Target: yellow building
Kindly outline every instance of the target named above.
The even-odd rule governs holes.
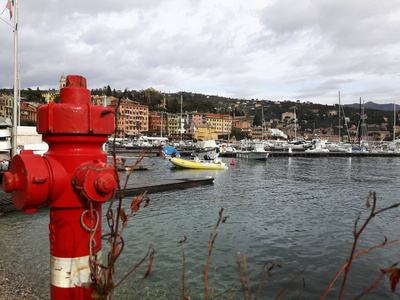
[[[44,97],[46,103],[48,103],[53,102],[56,97],[60,95],[60,91],[53,90],[51,91],[42,92],[41,94],[43,98]]]
[[[171,113],[167,114],[167,127],[168,135],[179,135],[179,119],[180,117],[176,114],[169,114]]]
[[[212,140],[210,139],[216,140],[218,139],[218,135],[210,125],[206,124],[199,124],[191,123],[191,131],[194,132],[194,138],[198,140]]]
[[[227,135],[231,132],[232,122],[232,118],[230,115],[216,114],[206,113],[206,124],[207,124],[212,127],[217,134],[222,135]]]
[[[13,96],[10,94],[0,94],[0,117],[11,118],[12,118],[13,114]]]

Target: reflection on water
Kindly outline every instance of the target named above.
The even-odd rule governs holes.
[[[304,269],[303,277],[306,282],[303,299],[315,299],[321,296],[336,273],[345,262],[350,251],[355,218],[360,210],[366,216],[365,200],[370,190],[377,191],[379,208],[399,201],[399,160],[395,158],[293,158],[271,158],[266,162],[235,160],[235,166],[229,165],[231,158],[224,161],[230,166],[226,171],[198,170],[172,170],[169,162],[160,158],[147,158],[143,164],[149,166],[152,170],[133,173],[130,181],[135,183],[173,178],[204,176],[210,175],[215,177],[214,184],[150,195],[151,204],[132,219],[125,233],[126,246],[118,265],[118,278],[122,277],[145,253],[150,244],[156,251],[152,274],[148,279],[142,280],[147,267],[143,267],[117,289],[117,299],[181,299],[182,252],[179,241],[184,234],[188,237],[185,244],[186,268],[186,294],[193,299],[204,299],[203,270],[207,259],[209,235],[215,224],[221,206],[229,217],[226,224],[220,224],[211,262],[210,275],[213,279],[216,294],[227,290],[241,288],[236,262],[237,252],[245,253],[247,259],[249,278],[253,289],[257,288],[264,262],[271,261],[282,264],[282,268],[273,271],[274,276],[266,279],[261,290],[261,299],[273,297],[299,272]],[[48,209],[44,208],[31,215],[24,215],[19,212],[8,214],[0,218],[0,231],[3,237],[0,243],[3,254],[0,258],[0,266],[17,270],[36,280],[39,288],[48,294],[49,284],[49,244],[47,238]],[[379,268],[386,268],[399,259],[400,245],[393,244],[356,258],[346,293],[346,299],[353,298],[376,280],[380,274]],[[373,220],[359,244],[359,250],[381,243],[385,236],[390,240],[399,238],[399,210],[392,210]],[[398,299],[390,293],[387,279],[365,299]],[[286,293],[286,299],[297,298],[302,292],[302,280],[297,280]],[[329,299],[337,299],[340,280],[331,291]],[[243,299],[241,293],[232,299]],[[212,277],[212,270],[217,266],[217,272]],[[129,206],[129,198],[124,205]]]

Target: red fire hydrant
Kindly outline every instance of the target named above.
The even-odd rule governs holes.
[[[91,281],[89,259],[91,255],[101,261],[101,205],[112,196],[116,186],[115,170],[107,163],[107,156],[102,147],[114,130],[113,109],[109,107],[91,106],[90,92],[86,87],[86,78],[79,76],[68,76],[66,88],[61,89],[60,102],[38,106],[37,132],[43,135],[43,139],[49,146],[49,150],[42,156],[34,154],[31,150],[23,151],[13,158],[9,172],[3,176],[3,190],[11,194],[14,206],[27,212],[35,212],[38,207],[46,205],[50,207],[50,218],[49,231],[51,262],[51,299],[91,299],[91,289],[81,285]]]

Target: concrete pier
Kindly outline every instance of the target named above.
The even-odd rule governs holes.
[[[161,192],[169,190],[182,189],[190,188],[202,185],[213,184],[214,180],[213,176],[205,176],[207,177],[193,178],[188,178],[165,180],[156,182],[152,182],[140,184],[128,184],[127,188],[124,194],[124,197],[136,196],[137,195],[144,193],[146,190],[148,194]],[[8,198],[0,199],[0,214],[4,214],[4,213],[17,210],[14,206],[11,197],[6,197]]]

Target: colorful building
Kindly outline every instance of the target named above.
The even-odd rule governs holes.
[[[121,100],[118,112],[117,123],[118,129],[117,133],[117,137],[121,138],[138,135],[141,133],[139,132],[147,131],[149,130],[148,121],[148,106],[141,105],[137,102],[126,99]],[[113,99],[110,104],[110,106],[115,108],[117,107],[118,99]]]
[[[194,132],[194,138],[198,140],[212,140],[210,139],[216,140],[218,139],[218,135],[210,125],[206,124],[195,124],[193,121],[191,124],[191,131]]]
[[[205,114],[206,118],[206,124],[210,125],[218,135],[226,135],[231,132],[232,122],[232,116],[225,114],[215,114],[207,113]]]
[[[173,114],[169,113],[168,115],[167,113],[167,129],[168,135],[172,136],[174,135],[178,136],[180,134],[179,129],[180,116],[177,114]]]
[[[167,135],[167,124],[166,113],[155,112],[151,112],[149,115],[149,130],[150,132],[154,132],[158,135],[163,136]]]
[[[20,109],[20,120],[28,120],[34,122],[38,121],[37,120],[37,105],[32,104],[24,102],[21,102]]]

